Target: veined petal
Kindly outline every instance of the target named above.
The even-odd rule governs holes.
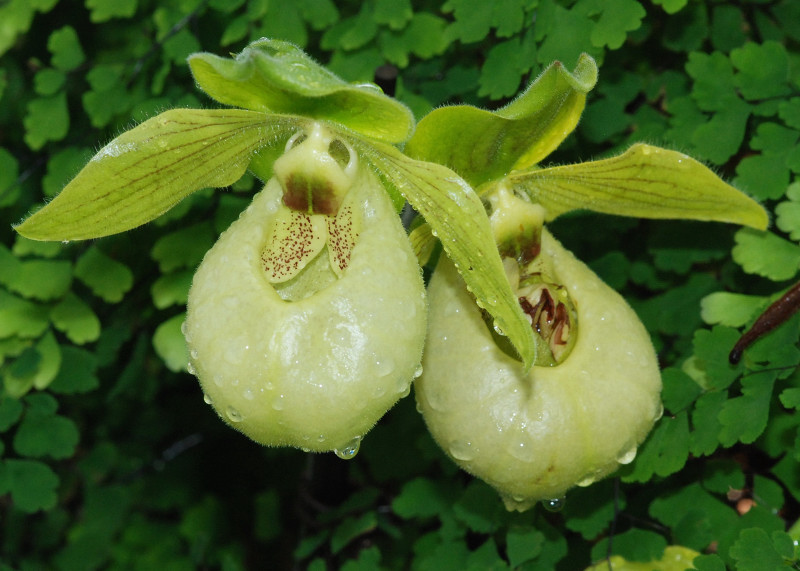
[[[202,188],[228,186],[244,174],[253,152],[295,129],[296,119],[274,116],[243,110],[211,110],[177,109],[165,112],[120,135],[100,150],[56,198],[15,228],[22,236],[38,240],[72,240],[96,238],[132,229],[159,216],[189,194]]]
[[[189,57],[189,65],[200,88],[217,101],[229,105],[266,112],[291,114],[337,122],[369,137],[392,143],[404,142],[414,130],[414,116],[404,104],[383,94],[375,84],[349,84],[317,63],[296,46],[284,41],[265,38],[252,43],[233,59],[220,57],[209,53],[198,53]]]
[[[429,224],[434,236],[438,237],[447,256],[452,259],[478,303],[492,316],[497,326],[508,338],[527,369],[533,364],[536,352],[535,341],[528,321],[519,305],[508,281],[496,245],[492,229],[482,202],[468,184],[449,169],[438,164],[411,159],[390,146],[378,143],[367,143],[353,139],[350,143],[364,160],[376,169],[389,189],[402,194]]]
[[[516,191],[528,195],[532,201],[545,206],[547,222],[570,210],[586,209],[609,214],[648,218],[679,218],[736,223],[764,230],[768,224],[768,216],[763,207],[740,191],[724,182],[708,168],[685,154],[644,144],[636,144],[623,154],[609,159],[514,173],[508,176],[505,182]]]
[[[526,168],[539,162],[554,150],[576,126],[585,105],[586,93],[592,89],[597,80],[597,66],[590,56],[582,54],[573,73],[568,72],[559,61],[551,65],[513,102],[496,112],[492,112],[465,105],[442,107],[431,112],[420,121],[413,136],[406,145],[405,152],[413,158],[434,162],[448,166],[475,187],[485,182],[501,178],[512,170]]]

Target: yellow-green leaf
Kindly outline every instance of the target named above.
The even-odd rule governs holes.
[[[295,130],[298,119],[275,116],[244,110],[205,110],[178,109],[165,112],[120,135],[100,150],[55,199],[15,228],[23,236],[38,240],[70,240],[95,238],[128,230],[156,218],[192,192],[205,187],[222,187],[231,184],[243,175],[253,152],[260,147],[275,143],[283,133],[287,135]]]
[[[554,63],[544,72],[513,102],[496,112],[492,112],[465,105],[442,107],[431,112],[420,121],[414,135],[405,147],[405,152],[413,158],[440,163],[450,168],[476,187],[487,181],[501,178],[514,169],[527,168],[539,162],[553,151],[576,126],[585,105],[586,93],[592,89],[597,80],[597,65],[590,56],[582,54],[573,73],[568,72],[559,61]]]
[[[644,144],[636,144],[623,154],[609,159],[514,173],[507,178],[508,184],[516,191],[525,193],[535,202],[542,204],[547,211],[546,220],[551,220],[566,212],[577,209],[587,209],[603,213],[646,218],[678,219],[682,218],[735,223],[762,229],[768,226],[768,216],[763,207],[740,191],[724,182],[708,168],[684,154]]]

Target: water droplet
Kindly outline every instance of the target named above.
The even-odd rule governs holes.
[[[347,460],[354,458],[358,452],[360,447],[360,443],[362,438],[361,436],[357,436],[349,442],[341,449],[335,449],[334,452],[338,457],[342,459]]]
[[[394,361],[390,358],[384,358],[386,359],[376,360],[376,370],[379,377],[383,377],[388,375],[392,373],[394,369]]]
[[[324,442],[325,438],[326,437],[322,434],[321,434],[317,437],[317,441],[320,442]]]
[[[509,453],[517,459],[526,462],[531,462],[533,458],[533,450],[524,434],[513,440],[507,449]]]
[[[557,498],[545,500],[541,502],[545,510],[552,512],[557,512],[562,510],[565,504],[565,497],[560,497],[562,498]]]
[[[410,393],[411,388],[411,384],[409,383],[402,383],[400,386],[399,390],[397,392],[400,398],[404,398],[408,396]]]
[[[213,378],[214,384],[220,387],[223,385],[223,378],[221,374],[215,374]]]
[[[475,452],[470,441],[454,440],[449,444],[449,452],[454,459],[464,461],[471,461],[475,456]]]
[[[501,336],[505,336],[505,334],[501,327],[499,325],[496,320],[493,323],[493,328],[496,333]]]
[[[658,421],[659,420],[663,417],[664,409],[663,403],[659,402],[657,407],[655,416],[654,417],[654,421]]]
[[[270,391],[273,390],[274,386],[273,383],[268,381],[265,385],[265,389]]]
[[[166,149],[168,145],[168,142],[164,139],[162,139],[158,141],[158,146],[163,149]]]
[[[191,375],[195,375],[197,373],[196,372],[195,368],[191,362],[188,362],[186,368],[187,372]]]
[[[254,399],[254,395],[251,389],[247,388],[243,393],[243,397],[247,400],[252,400]]]
[[[271,405],[274,410],[281,410],[284,408],[284,404],[283,399],[284,399],[284,395],[280,394],[274,400],[273,398],[272,405]]]
[[[191,358],[195,360],[198,358],[198,352],[196,349],[192,349],[190,353]]]
[[[62,245],[67,245],[71,242],[68,240],[62,240]]]
[[[187,332],[187,324],[185,320],[181,323],[181,325],[180,329],[182,334],[185,336]]]
[[[624,465],[630,464],[635,458],[637,453],[637,448],[634,446],[618,457],[617,460],[618,463]]]
[[[374,398],[378,398],[382,397],[385,393],[385,387],[382,385],[378,384],[375,388],[373,394]]]
[[[233,407],[229,406],[226,411],[227,416],[231,422],[237,423],[242,421],[243,417],[241,413]]]
[[[239,365],[241,361],[242,352],[240,348],[228,348],[224,354],[224,359],[229,363],[235,365]]]
[[[203,397],[204,402],[209,405],[213,405],[213,401],[211,397],[207,394],[204,394]]]
[[[311,450],[310,448],[306,447],[301,447],[301,451],[305,453],[309,453]]]
[[[425,397],[430,408],[436,411],[442,412],[446,411],[446,407],[443,401],[444,401],[441,395],[434,391],[428,391],[424,392],[424,397]]]
[[[594,483],[596,479],[594,475],[588,475],[579,480],[576,484],[579,487],[587,487]]]
[[[416,368],[416,369],[413,376],[414,376],[415,379],[420,377],[421,376],[423,372],[423,368],[421,364]]]

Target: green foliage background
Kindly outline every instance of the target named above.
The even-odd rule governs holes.
[[[7,0],[0,5],[0,552],[0,570],[339,568],[343,569],[582,569],[614,552],[632,561],[658,560],[669,543],[700,550],[697,570],[768,570],[799,565],[794,524],[800,515],[800,376],[800,318],[793,318],[751,348],[739,366],[729,366],[726,355],[744,327],[797,277],[800,253],[800,3],[793,0],[501,0],[496,2],[383,0],[248,0]],[[491,488],[462,474],[436,449],[410,399],[403,400],[368,436],[354,461],[258,447],[217,420],[185,367],[186,355],[179,329],[193,269],[218,235],[248,203],[257,181],[247,176],[226,192],[198,192],[155,222],[129,233],[84,243],[35,243],[16,236],[10,226],[56,193],[106,141],[135,123],[170,107],[212,107],[194,87],[184,59],[196,50],[228,55],[263,35],[293,41],[350,81],[371,81],[377,68],[388,63],[400,69],[396,95],[420,116],[447,101],[498,107],[556,58],[571,68],[584,50],[596,58],[602,72],[581,124],[553,160],[568,162],[599,158],[639,140],[679,149],[701,159],[770,208],[774,223],[769,233],[713,224],[638,220],[577,213],[553,224],[553,232],[631,302],[652,334],[664,368],[664,415],[634,461],[616,477],[569,494],[563,511],[508,514]]]

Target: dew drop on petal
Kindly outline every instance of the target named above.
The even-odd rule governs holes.
[[[225,351],[224,356],[225,360],[230,364],[235,365],[239,365],[241,361],[241,352],[231,348],[230,348]]]
[[[223,378],[221,374],[218,374],[214,375],[213,380],[214,384],[220,387],[223,385]]]
[[[213,401],[211,397],[207,394],[204,394],[203,397],[204,402],[209,405],[213,405]]]
[[[362,436],[357,436],[349,442],[341,449],[335,449],[334,452],[338,457],[342,459],[347,460],[354,458],[358,452],[360,447],[361,440]]]
[[[277,397],[273,399],[271,407],[275,410],[282,410],[284,407],[284,395],[281,394],[276,396]]]
[[[493,323],[493,328],[496,333],[501,336],[505,336],[504,332],[496,320]]]
[[[243,397],[247,400],[252,400],[254,399],[254,395],[251,389],[247,388],[249,389],[245,389],[243,393]]]
[[[533,459],[533,451],[527,438],[523,434],[518,437],[512,439],[507,448],[508,453],[515,458],[524,462],[531,462]]]
[[[624,465],[630,464],[635,458],[637,453],[637,448],[634,446],[622,454],[617,458],[617,463]]]
[[[470,441],[464,440],[453,440],[449,446],[449,452],[454,459],[462,461],[471,461],[475,456],[475,451]]]
[[[557,512],[562,510],[565,504],[565,497],[560,498],[548,499],[541,502],[545,510],[552,512]]]
[[[195,375],[196,373],[196,371],[194,365],[190,362],[188,362],[186,368],[187,372],[191,375]]]
[[[388,375],[392,373],[395,366],[394,361],[390,358],[384,358],[386,359],[376,360],[376,370],[379,377],[383,377]]]
[[[420,377],[421,376],[423,372],[423,368],[421,364],[416,368],[416,369],[413,376],[414,376],[415,379]]]
[[[243,417],[241,413],[233,407],[229,406],[226,411],[226,415],[231,422],[237,423],[242,421]]]

